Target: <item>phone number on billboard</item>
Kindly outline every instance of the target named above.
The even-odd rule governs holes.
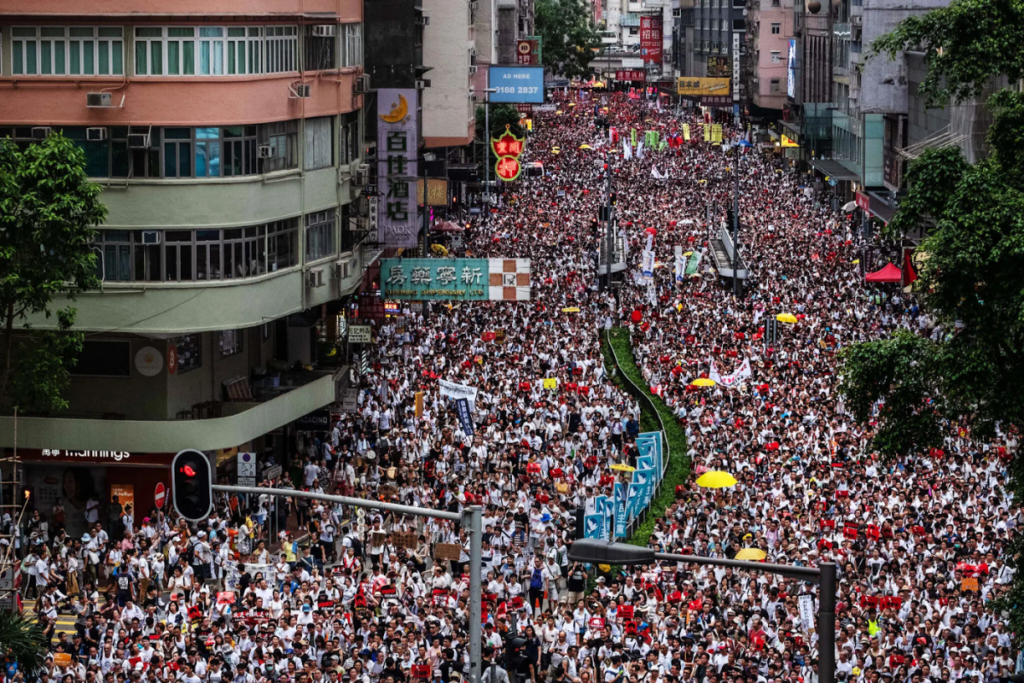
[[[526,86],[522,87],[504,86],[498,86],[496,89],[497,92],[503,94],[535,94],[539,91],[539,87],[532,87]]]

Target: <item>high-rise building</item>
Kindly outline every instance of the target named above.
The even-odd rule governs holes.
[[[746,61],[748,103],[752,114],[773,120],[780,117],[787,98],[789,41],[792,37],[793,11],[793,0],[750,0],[748,6],[747,27],[748,57]]]
[[[261,467],[280,455],[297,428],[327,424],[322,411],[339,399],[344,351],[333,344],[345,331],[350,302],[376,252],[361,245],[371,227],[354,179],[365,177],[362,114],[363,17],[361,0],[265,0],[255,4],[229,0],[140,0],[130,5],[109,0],[6,0],[0,10],[0,135],[23,147],[59,131],[79,145],[110,214],[94,240],[101,288],[78,295],[76,328],[88,334],[66,395],[71,407],[64,415],[17,417],[17,446],[28,484],[64,499],[70,516],[87,495],[108,496],[113,486],[133,486],[137,510],[148,510],[173,453],[188,446],[214,454],[221,475],[234,470],[234,451],[251,452]],[[0,417],[0,446],[15,447],[14,418]],[[40,317],[31,322],[43,330],[55,323]]]

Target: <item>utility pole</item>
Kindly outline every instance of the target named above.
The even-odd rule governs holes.
[[[735,150],[734,177],[734,204],[732,234],[733,250],[732,266],[733,276],[733,294],[737,299],[741,296],[742,290],[742,284],[738,275],[739,255],[738,229],[739,227],[739,168],[738,170],[740,144],[733,145]]]
[[[606,171],[606,234],[607,250],[606,273],[606,281],[605,286],[611,288],[612,276],[612,264],[614,248],[614,239],[612,225],[611,171],[610,157],[606,156],[606,160],[610,163],[605,163]]]
[[[490,211],[490,163],[491,159],[490,152],[490,145],[489,102],[490,93],[496,92],[496,89],[490,88],[484,89],[485,98],[484,102],[485,114],[485,125],[484,138],[483,142],[485,146],[485,183],[483,215],[483,227],[486,228]]]

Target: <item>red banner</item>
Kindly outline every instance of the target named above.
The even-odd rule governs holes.
[[[640,16],[640,51],[644,64],[661,64],[662,59],[663,32],[661,15]]]
[[[870,200],[869,196],[860,192],[856,192],[856,202],[857,206],[866,212],[870,211]]]
[[[646,82],[646,70],[634,69],[632,70],[617,70],[615,78],[619,81],[633,81]]]

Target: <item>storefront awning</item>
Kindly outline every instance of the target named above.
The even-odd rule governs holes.
[[[838,161],[827,159],[813,159],[810,164],[820,172],[839,181],[853,181],[858,180],[858,175],[851,171]]]

